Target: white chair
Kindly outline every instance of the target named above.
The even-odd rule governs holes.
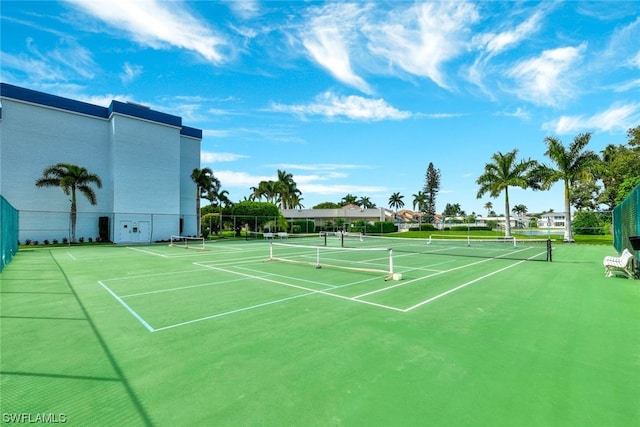
[[[625,248],[622,253],[619,257],[613,256],[608,256],[604,258],[603,263],[605,267],[605,276],[610,277],[618,273],[621,273],[625,275],[630,279],[633,279],[635,275],[634,268],[634,256],[629,250]]]

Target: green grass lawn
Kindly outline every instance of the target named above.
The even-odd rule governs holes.
[[[211,242],[205,252],[162,245],[54,248],[20,251],[1,274],[1,410],[4,418],[16,414],[63,414],[68,426],[110,426],[114,425],[327,426],[521,425],[536,426],[596,425],[623,426],[640,424],[640,311],[640,280],[603,277],[602,257],[616,253],[611,247],[599,245],[557,245],[552,263],[399,254],[394,261],[404,280],[387,282],[372,274],[266,261],[268,250],[265,242]]]

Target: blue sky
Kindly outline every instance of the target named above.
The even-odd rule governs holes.
[[[518,148],[520,157],[544,161],[544,137],[555,136],[567,144],[580,132],[594,132],[589,148],[599,153],[606,145],[626,143],[626,129],[640,125],[640,9],[637,2],[452,2],[180,1],[1,1],[1,81],[106,106],[114,99],[141,103],[161,111],[182,116],[185,125],[203,129],[201,167],[210,167],[234,201],[242,200],[259,181],[275,179],[278,168],[292,173],[307,208],[324,201],[338,202],[347,194],[368,197],[380,207],[388,207],[389,196],[396,191],[404,196],[405,207],[412,208],[413,195],[422,189],[429,161],[441,171],[441,188],[437,200],[438,213],[449,203],[459,203],[465,212],[487,213],[483,207],[489,200],[500,213],[504,199],[476,198],[476,180],[493,153]],[[512,190],[511,205],[525,204],[530,212],[564,209],[561,183],[547,192]]]

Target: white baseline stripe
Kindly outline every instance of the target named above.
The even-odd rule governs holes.
[[[126,310],[130,312],[143,326],[151,332],[154,332],[154,328],[153,328],[139,315],[128,305],[117,295],[101,281],[97,282],[109,293],[122,305],[124,306]]]
[[[162,327],[155,329],[153,332],[165,330],[198,322],[207,320],[215,318],[238,313],[274,304],[310,295],[313,293],[312,292],[285,298],[254,305],[212,315],[204,317]]]
[[[316,290],[310,288],[267,278],[233,271],[212,266],[202,265],[198,263],[194,263],[195,265],[199,265],[203,267],[225,272],[235,274],[281,285],[295,288],[307,291],[313,293],[325,295],[338,298],[357,302],[389,309],[402,312],[403,310],[396,307],[388,306],[366,301],[362,301],[349,297],[334,294],[326,291]]]
[[[138,248],[131,247],[127,247],[127,249],[143,253],[161,257],[165,258],[169,258],[169,256],[161,254],[156,253],[151,251]]]
[[[371,295],[377,293],[385,291],[398,287],[407,285],[416,281],[448,273],[454,271],[472,266],[494,260],[490,257],[489,259],[485,259],[473,263],[467,264],[450,269],[440,271],[414,279],[400,282],[400,283],[373,291],[363,294],[359,295],[353,298],[359,298]]]
[[[511,268],[525,262],[525,260],[522,260],[515,263],[497,270],[475,279],[458,286],[424,301],[421,302],[402,311],[407,312],[426,304],[438,299],[472,284],[491,276]]]
[[[185,290],[194,288],[203,287],[213,286],[230,283],[247,280],[245,278],[239,278],[235,279],[227,280],[217,282],[213,282],[191,285],[158,290],[137,293],[133,294],[124,295],[120,298],[125,298],[155,294],[168,292]]]

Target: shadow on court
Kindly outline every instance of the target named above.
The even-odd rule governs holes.
[[[152,425],[151,420],[82,303],[49,250],[18,252],[10,266],[3,271],[0,289],[1,299],[1,360],[0,373],[3,422],[55,422],[67,425]]]

